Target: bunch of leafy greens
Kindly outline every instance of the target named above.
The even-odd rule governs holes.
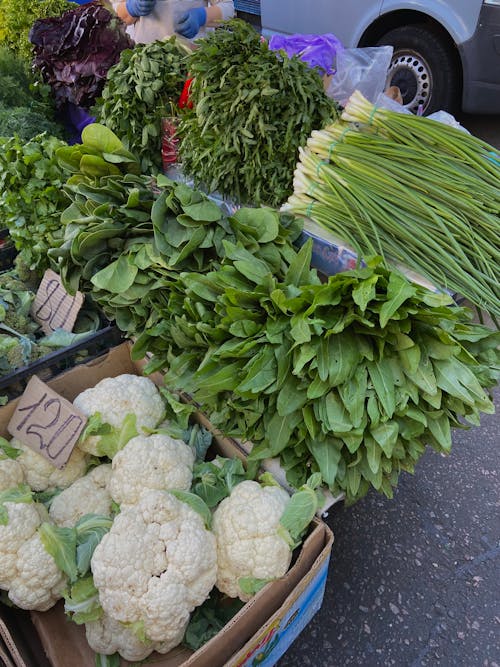
[[[336,105],[325,95],[321,76],[297,57],[289,58],[271,51],[255,30],[242,20],[234,19],[197,42],[197,48],[189,59],[189,70],[194,79],[190,91],[194,106],[183,118],[179,129],[180,143],[179,150],[184,171],[209,190],[236,197],[239,201],[258,204],[280,205],[292,193],[293,173],[297,159],[299,146],[304,145],[311,132],[337,116]]]
[[[28,106],[32,98],[32,94],[30,90],[31,79],[26,61],[9,48],[5,46],[0,46],[0,105],[7,107],[24,106]]]
[[[32,56],[32,48],[29,38],[29,33],[33,24],[37,19],[60,16],[64,12],[76,6],[75,4],[66,0],[0,0],[0,44],[7,46],[18,54],[28,63]]]
[[[234,246],[219,270],[202,275],[182,274],[185,296],[183,306],[171,312],[169,327],[162,332],[168,344],[166,386],[188,390],[216,427],[225,433],[249,439],[255,444],[249,458],[257,460],[278,456],[292,486],[301,486],[309,472],[320,472],[324,482],[335,493],[344,492],[349,503],[361,497],[372,487],[391,497],[401,471],[411,472],[428,444],[441,453],[450,452],[452,428],[479,423],[480,412],[493,413],[493,405],[485,389],[494,385],[498,378],[499,333],[470,322],[471,311],[451,306],[449,297],[408,282],[405,277],[382,267],[379,259],[371,260],[366,268],[336,274],[323,284],[310,272],[310,245],[303,246],[283,280],[279,282],[260,261]]]
[[[64,139],[65,135],[64,127],[60,124],[47,118],[45,114],[35,111],[28,107],[13,107],[9,108],[0,106],[0,137],[12,137],[16,135],[17,139],[21,141],[27,141],[41,133]]]
[[[161,170],[161,150],[162,118],[176,113],[177,103],[187,76],[187,53],[185,48],[175,36],[167,40],[161,40],[146,44],[137,44],[134,49],[123,52],[118,63],[109,70],[105,86],[93,112],[96,116],[97,121],[107,126],[119,136],[127,147],[139,156],[143,173]]]
[[[50,264],[47,255],[48,249],[59,246],[63,239],[63,231],[60,220],[61,213],[69,203],[62,187],[68,177],[56,160],[55,151],[66,144],[62,141],[42,133],[26,142],[16,136],[9,138],[0,138],[0,207],[2,211],[3,222],[6,226],[24,264],[41,275]]]
[[[69,180],[65,189],[73,204],[62,214],[66,227],[65,244],[49,253],[59,266],[62,279],[69,291],[92,291],[93,298],[103,309],[106,315],[131,336],[141,335],[138,348],[158,354],[159,367],[164,363],[166,347],[162,339],[162,330],[168,326],[172,306],[170,300],[182,300],[184,294],[176,290],[176,280],[185,271],[205,272],[218,266],[225,253],[225,242],[239,243],[266,262],[269,271],[282,275],[294,253],[292,242],[301,233],[298,221],[268,209],[243,209],[228,217],[224,215],[220,207],[202,194],[182,184],[177,184],[160,175],[156,181],[156,194],[152,193],[149,177],[117,174],[102,179],[91,188],[76,175]],[[77,146],[59,152],[68,156],[68,164]]]
[[[133,46],[133,42],[125,31],[125,25],[117,16],[98,2],[91,2],[67,11],[60,16],[53,16],[35,21],[30,32],[30,40],[33,45],[34,56],[33,65],[39,71],[43,81],[51,86],[57,108],[61,107],[65,101],[89,109],[102,92],[108,70],[117,63],[122,51]]]
[[[27,140],[38,134],[45,132],[51,135],[63,138],[65,129],[55,119],[53,101],[47,96],[47,88],[40,83],[29,70],[26,61],[9,48],[2,46],[0,50],[0,137],[10,137],[16,134],[23,140]]]

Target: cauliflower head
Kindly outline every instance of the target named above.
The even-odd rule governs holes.
[[[22,544],[17,553],[16,572],[10,583],[8,594],[10,600],[20,608],[30,610],[45,611],[52,607],[62,596],[63,591],[67,584],[67,576],[60,571],[53,558],[45,549],[37,531],[33,536]]]
[[[99,620],[85,623],[87,643],[97,653],[108,655],[118,652],[125,660],[136,662],[143,660],[153,651],[157,651],[161,653],[165,653],[164,647],[162,643],[154,642],[149,642],[145,643],[138,638],[131,629],[120,622],[115,620],[105,613]]]
[[[78,479],[53,499],[49,511],[50,519],[57,525],[61,527],[70,527],[75,525],[80,518],[87,514],[97,514],[110,517],[112,500],[108,489],[108,485],[111,474],[111,464],[103,464],[94,468],[86,475]]]
[[[0,492],[19,485],[25,482],[23,468],[17,460],[8,458],[4,459],[0,458]]]
[[[51,464],[50,461],[16,439],[12,439],[10,444],[20,450],[21,454],[15,459],[23,469],[26,483],[35,491],[51,491],[57,488],[65,488],[69,486],[77,479],[84,475],[87,467],[87,455],[75,446],[68,461],[64,467],[60,469]]]
[[[167,652],[181,642],[192,610],[206,599],[215,583],[217,570],[215,537],[205,526],[199,514],[168,492],[149,490],[143,494],[137,504],[126,509],[116,517],[110,530],[95,549],[91,562],[91,568],[102,608],[112,618],[123,623],[138,624],[147,640],[161,643],[161,652]]]
[[[292,554],[289,544],[279,533],[280,519],[290,498],[286,491],[277,486],[262,486],[256,481],[244,481],[233,488],[231,494],[220,503],[213,515],[213,529],[217,542],[217,555],[218,569],[216,586],[222,592],[231,597],[237,597],[246,602],[252,596],[242,592],[238,580],[243,577],[252,577],[258,579],[271,579],[283,576],[289,568]]]
[[[154,429],[163,419],[165,412],[164,404],[156,385],[148,378],[131,374],[122,374],[112,378],[105,378],[92,388],[87,389],[78,395],[73,401],[73,405],[88,417],[99,413],[103,422],[116,429],[121,429],[127,416],[132,414],[136,416],[136,429],[140,433],[145,429]],[[84,451],[98,456],[102,455],[99,446],[101,435],[91,435],[78,443],[78,447]]]
[[[7,513],[7,521],[6,525],[0,524],[0,588],[9,589],[12,581],[17,575],[18,553],[23,544],[32,538],[43,521],[47,520],[48,516],[46,508],[42,505],[37,503],[13,502],[4,502]]]
[[[110,494],[114,501],[120,504],[122,510],[126,507],[137,503],[142,493],[147,489],[166,490],[190,490],[193,466],[195,458],[194,450],[181,440],[174,439],[165,433],[148,436],[138,436],[130,440],[125,447],[114,456],[112,463],[112,471],[109,486]]]

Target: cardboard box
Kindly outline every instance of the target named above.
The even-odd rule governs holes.
[[[266,665],[272,665],[286,650],[320,607],[323,598],[333,538],[331,530],[320,520],[315,519],[287,574],[282,578],[267,585],[244,606],[219,634],[194,653],[181,646],[162,656],[153,653],[147,663],[161,667],[250,667],[257,655],[265,655]],[[47,612],[31,612],[31,619],[52,667],[94,667],[94,655],[87,644],[83,627],[78,626],[65,619],[62,603]],[[54,378],[48,384],[66,399],[72,400],[85,388],[93,386],[102,379],[124,373],[140,374],[143,364],[131,362],[129,344],[124,343],[90,363],[81,365]],[[219,454],[226,456],[237,456],[244,459],[244,455],[232,440],[214,434]],[[0,409],[0,435],[7,436],[6,427],[18,401],[13,401]],[[24,640],[26,644],[34,629],[26,618],[23,624]],[[162,384],[161,374],[149,376],[158,384]],[[40,667],[41,662],[25,662],[26,667]]]

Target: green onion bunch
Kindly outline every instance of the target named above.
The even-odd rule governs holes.
[[[308,217],[350,244],[360,256],[379,254],[389,264],[403,264],[440,287],[464,296],[477,307],[490,313],[494,319],[500,315],[499,261],[500,168],[490,145],[460,130],[428,119],[393,112],[375,107],[356,92],[346,106],[341,120],[320,131],[313,131],[305,148],[300,148],[300,160],[294,176],[294,193],[283,208]]]

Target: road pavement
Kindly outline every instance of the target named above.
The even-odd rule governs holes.
[[[326,592],[322,608],[279,662],[277,667],[388,667],[500,667],[500,440],[499,431],[500,389],[495,394],[497,415],[484,415],[481,426],[454,432],[452,453],[446,458],[429,450],[419,463],[414,477],[403,473],[393,501],[372,493],[351,507],[339,504],[331,510],[326,520],[335,534]],[[500,117],[462,117],[461,122],[472,132],[500,148]]]

